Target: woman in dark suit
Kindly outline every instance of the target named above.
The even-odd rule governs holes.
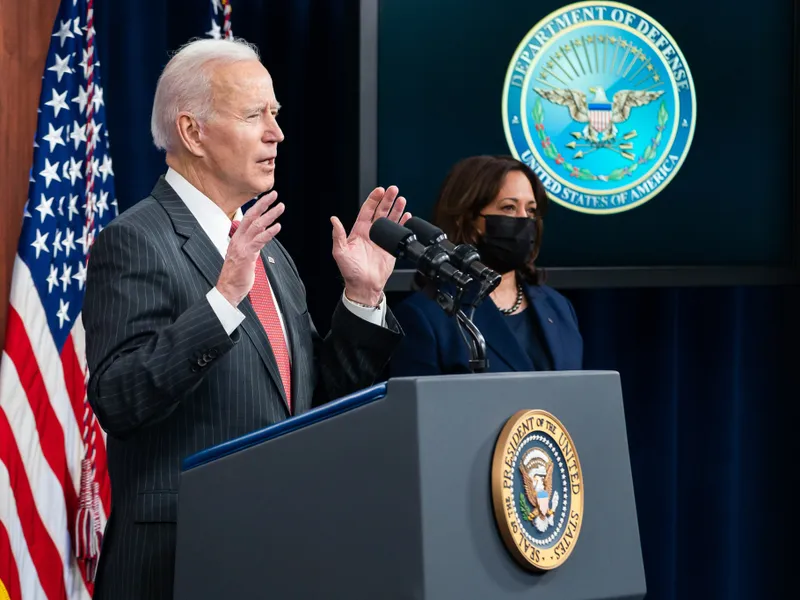
[[[502,282],[474,312],[473,321],[485,338],[490,372],[569,370],[582,369],[583,344],[574,310],[569,300],[543,283],[543,274],[534,265],[542,243],[543,219],[548,201],[543,184],[528,166],[512,157],[500,156],[475,156],[463,160],[455,165],[444,181],[434,211],[433,223],[443,230],[453,244],[466,243],[476,246],[485,264],[502,275]],[[469,373],[469,355],[454,318],[449,317],[435,302],[421,292],[416,292],[392,309],[406,334],[390,363],[391,377]]]

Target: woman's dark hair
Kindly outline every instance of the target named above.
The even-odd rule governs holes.
[[[542,182],[527,165],[510,156],[500,155],[481,155],[463,159],[453,166],[441,186],[434,210],[433,222],[444,231],[450,241],[456,244],[463,243],[475,245],[479,242],[481,235],[475,225],[475,221],[482,212],[495,198],[500,191],[509,172],[514,171],[522,172],[530,181],[537,206],[535,213],[537,234],[535,244],[525,268],[517,273],[528,283],[537,284],[544,282],[544,272],[536,269],[535,262],[540,250],[543,231],[543,220],[548,204],[548,198]]]

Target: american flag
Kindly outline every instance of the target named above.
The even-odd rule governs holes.
[[[209,14],[211,22],[211,29],[205,33],[207,36],[214,39],[229,39],[233,36],[231,28],[231,0],[210,0]]]
[[[0,359],[0,595],[4,586],[12,600],[91,598],[101,537],[110,508],[111,494],[107,473],[104,435],[86,401],[87,370],[81,312],[89,251],[96,234],[118,214],[98,58],[95,48],[93,0],[62,0],[52,31],[43,77],[28,194],[13,271],[6,339]]]

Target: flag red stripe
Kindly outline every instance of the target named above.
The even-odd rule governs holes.
[[[25,392],[34,415],[42,453],[62,488],[66,510],[67,528],[70,540],[75,540],[75,521],[78,505],[78,498],[66,458],[64,433],[52,406],[32,347],[28,338],[22,321],[13,304],[9,309],[7,325],[7,334],[5,351],[17,370],[20,382]],[[81,575],[85,585],[89,583],[85,576],[85,569],[81,569]]]
[[[4,557],[0,562],[0,581],[5,587],[11,600],[22,600],[20,583],[18,571],[12,550],[9,536],[2,522],[0,520],[0,557]]]
[[[14,306],[10,306],[8,315],[6,352],[15,366],[35,418],[41,450],[62,488],[66,505],[69,534],[72,539],[74,531],[74,519],[78,505],[78,500],[72,477],[67,464],[64,433],[52,406],[32,347],[28,338],[22,321]]]
[[[73,338],[71,333],[67,338],[61,352],[61,359],[66,387],[71,401],[73,410],[82,437],[83,435],[85,406],[84,401],[86,391],[84,374],[76,352]],[[95,436],[95,464],[96,468],[95,479],[99,484],[102,504],[105,515],[110,515],[110,486],[107,475],[106,451],[98,421],[94,419],[93,429]]]
[[[0,448],[0,456],[7,467],[19,518],[31,557],[39,577],[42,588],[49,600],[60,600],[68,598],[64,580],[64,570],[60,555],[37,510],[32,492],[19,450],[14,440],[13,433],[4,410],[0,410],[0,440],[5,441]],[[14,345],[9,344],[7,349]]]

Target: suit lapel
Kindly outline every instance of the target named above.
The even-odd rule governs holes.
[[[527,354],[523,350],[506,322],[504,317],[489,297],[475,310],[473,321],[484,336],[487,344],[498,355],[515,371],[528,371],[533,370],[533,365]]]
[[[545,339],[546,345],[552,360],[554,370],[561,370],[564,356],[560,328],[556,324],[557,316],[548,302],[544,293],[537,286],[525,286],[525,292],[531,307],[535,309],[534,314],[538,320]]]
[[[207,281],[212,287],[216,285],[224,262],[216,248],[199,225],[196,229],[191,233],[182,246],[183,250],[189,257]]]
[[[182,248],[211,286],[216,285],[224,262],[220,254],[188,208],[162,175],[151,194],[160,202],[168,214],[178,235],[185,238]]]
[[[212,287],[217,283],[224,261],[220,253],[181,199],[162,176],[152,192],[153,197],[161,203],[172,220],[176,233],[185,238],[182,249]],[[251,340],[281,395],[284,407],[288,408],[287,398],[282,383],[275,358],[265,331],[249,299],[245,298],[238,307],[246,317],[241,326]]]

